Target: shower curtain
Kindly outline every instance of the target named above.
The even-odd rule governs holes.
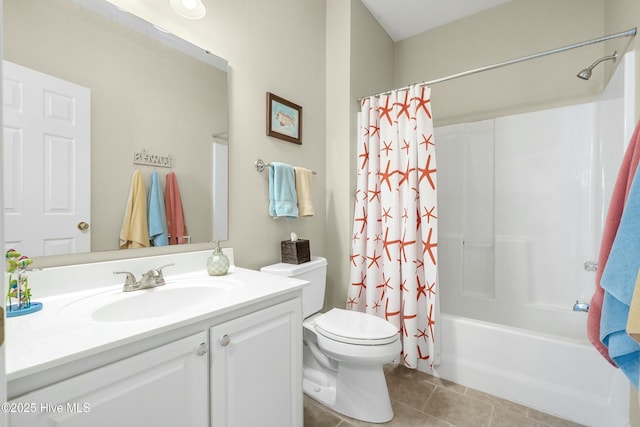
[[[374,314],[387,320],[398,327],[402,341],[402,361],[406,367],[417,368],[419,359],[431,367],[438,363],[439,317],[437,274],[437,249],[436,162],[429,87],[413,86],[406,89],[362,100],[358,121],[357,183],[350,262],[350,283],[346,308]]]

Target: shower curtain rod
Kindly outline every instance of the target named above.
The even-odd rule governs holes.
[[[586,41],[534,54],[506,61],[461,72],[432,80],[414,84],[419,86],[430,85],[478,73],[495,69],[525,61],[582,47],[621,37],[634,37],[637,32],[637,27],[621,32]],[[411,86],[406,86],[398,89],[389,90],[364,97],[358,99],[358,102],[370,96],[376,96],[389,94],[396,90],[406,90]]]

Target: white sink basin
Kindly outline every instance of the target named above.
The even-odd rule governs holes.
[[[123,292],[121,286],[117,289],[92,295],[72,302],[59,310],[61,315],[88,319],[99,322],[125,322],[145,320],[169,316],[186,311],[191,311],[209,306],[216,306],[223,302],[233,290],[239,288],[236,283],[217,282],[216,284],[202,284],[194,285],[182,283],[129,292]]]
[[[104,322],[133,321],[166,316],[205,305],[213,298],[220,297],[222,293],[228,292],[224,289],[209,287],[188,287],[164,289],[158,288],[132,292],[130,296],[101,306],[91,313],[92,320]]]

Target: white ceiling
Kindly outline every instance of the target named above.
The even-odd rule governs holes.
[[[455,21],[487,9],[506,3],[511,0],[361,0],[393,40],[398,41],[412,36],[433,28]]]

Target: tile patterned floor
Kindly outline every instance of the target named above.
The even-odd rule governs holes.
[[[336,413],[319,404],[309,397],[304,396],[304,427],[352,427],[375,426],[404,427],[581,427],[578,424],[549,415],[503,399],[413,370],[400,366],[385,368],[386,376],[395,416],[393,420],[384,424],[371,424],[352,419]]]

